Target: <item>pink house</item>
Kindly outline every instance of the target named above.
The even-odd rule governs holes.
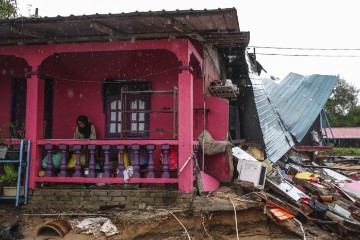
[[[249,32],[240,32],[236,9],[218,9],[216,10],[143,12],[82,16],[31,18],[2,20],[0,26],[0,96],[1,104],[0,127],[9,122],[25,125],[26,138],[32,141],[30,164],[29,186],[33,189],[43,182],[82,183],[124,183],[125,158],[129,157],[133,167],[133,176],[129,179],[129,183],[177,183],[180,192],[192,192],[194,179],[193,161],[186,161],[194,154],[199,152],[198,136],[206,128],[216,140],[224,140],[229,132],[235,140],[239,136],[237,127],[231,127],[232,117],[232,98],[236,100],[236,95],[215,96],[224,92],[213,93],[208,88],[223,79],[241,80],[246,72],[243,67],[236,65],[237,56],[243,56],[249,40]],[[96,128],[97,140],[73,140],[77,115],[87,115]],[[220,163],[209,160],[206,167],[209,174],[221,181],[221,174],[215,174]],[[66,167],[69,150],[75,152],[77,160],[73,170]],[[80,162],[80,154],[85,148],[88,172]],[[54,154],[61,154],[61,162],[57,167],[51,160]],[[42,163],[45,155],[49,157],[45,169]],[[45,176],[38,175],[43,169]],[[103,177],[97,176],[100,170]]]

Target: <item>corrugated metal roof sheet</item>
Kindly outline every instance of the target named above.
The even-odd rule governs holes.
[[[330,130],[329,128],[323,129],[323,132],[326,131],[327,135],[328,138],[332,138],[331,132],[332,133],[335,139],[360,139],[360,129],[359,127],[355,127],[353,128],[331,128],[331,131]],[[326,138],[325,134],[324,137],[325,138]]]
[[[261,129],[265,146],[265,150],[267,157],[270,161],[274,163],[282,157],[294,144],[294,143],[290,134],[286,129],[272,104],[271,103],[269,98],[268,93],[265,87],[265,83],[267,83],[267,79],[263,77],[258,75],[249,59],[246,54],[247,59],[247,63],[249,70],[249,77],[251,81],[254,94],[254,99],[256,106]]]
[[[275,162],[283,156],[289,149],[295,145],[292,139],[292,135],[300,142],[303,138],[320,113],[335,85],[338,77],[318,74],[308,76],[304,76],[295,73],[291,73],[282,81],[278,84],[267,77],[258,74],[248,56],[246,56],[249,70],[249,77],[252,84],[257,111],[266,151],[267,157],[270,161]]]
[[[37,44],[101,41],[110,41],[144,39],[179,38],[186,37],[194,41],[212,44],[219,48],[240,47],[245,47],[248,45],[250,36],[249,32],[241,32],[238,21],[237,12],[235,8],[226,8],[228,9],[202,10],[188,10],[145,12],[138,12],[114,14],[102,14],[61,17],[63,16],[38,18],[24,18],[0,20],[0,45]]]
[[[309,76],[304,76],[294,73],[290,73],[287,77],[276,86],[269,94],[269,96],[273,105],[276,109],[286,128],[299,142],[303,139],[309,129],[319,115],[336,84],[338,77],[336,76],[314,74]]]

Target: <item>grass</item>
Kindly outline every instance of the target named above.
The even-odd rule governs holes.
[[[360,148],[333,148],[333,156],[360,156]]]

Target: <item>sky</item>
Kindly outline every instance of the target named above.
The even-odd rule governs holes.
[[[226,8],[237,8],[240,31],[250,31],[249,51],[253,52],[255,47],[257,58],[268,74],[280,79],[284,78],[291,72],[306,75],[317,74],[338,75],[352,85],[360,89],[360,80],[357,68],[360,64],[360,32],[356,26],[360,21],[360,17],[357,0],[342,1],[338,0],[227,0],[183,0],[179,1],[163,0],[133,0],[129,1],[113,0],[63,0],[59,1],[41,0],[17,0],[21,15],[27,16],[34,13],[37,7],[40,17],[49,16],[47,17],[92,14],[102,14],[141,11],[178,10],[185,10],[192,9],[196,10]],[[300,49],[326,49],[324,50],[298,50]],[[309,55],[307,56],[283,56],[285,55]]]

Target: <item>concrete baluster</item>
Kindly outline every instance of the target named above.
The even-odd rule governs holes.
[[[45,148],[47,151],[47,156],[48,156],[46,169],[45,174],[46,177],[50,177],[54,176],[53,169],[53,161],[52,156],[53,148],[52,144],[47,144],[46,143]]]
[[[154,167],[153,154],[155,147],[155,145],[151,144],[147,144],[147,148],[149,156],[148,169],[147,179],[148,178],[154,178],[155,176],[154,171]]]
[[[59,148],[61,152],[61,156],[60,169],[60,174],[59,172],[58,177],[66,177],[67,175],[66,169],[67,169],[66,153],[67,145],[65,144],[61,144],[60,143]]]
[[[133,151],[134,149],[134,156],[133,169],[134,173],[133,174],[133,178],[140,178],[140,172],[139,157],[139,153],[140,145],[138,144],[132,144],[131,148],[132,148]]]
[[[103,177],[106,178],[110,177],[110,170],[109,153],[110,145],[103,145],[102,148],[104,152],[105,157],[103,169],[104,173],[103,171]]]
[[[88,149],[90,153],[89,171],[89,172],[87,177],[90,178],[94,178],[96,177],[95,168],[95,151],[96,145],[94,144],[90,144],[89,146],[88,144]]]
[[[75,151],[76,156],[75,171],[73,175],[73,177],[82,177],[83,175],[81,169],[82,169],[81,162],[81,145],[77,144],[76,143],[73,147],[73,148]]]
[[[162,146],[163,154],[162,165],[163,171],[162,178],[169,178],[169,161],[168,156],[170,145],[168,144],[163,144]]]
[[[124,155],[125,145],[121,144],[122,145],[117,145],[117,150],[118,148],[120,157],[117,169],[117,177],[119,178],[123,178],[124,176],[123,171],[124,173],[125,168],[124,163]]]

